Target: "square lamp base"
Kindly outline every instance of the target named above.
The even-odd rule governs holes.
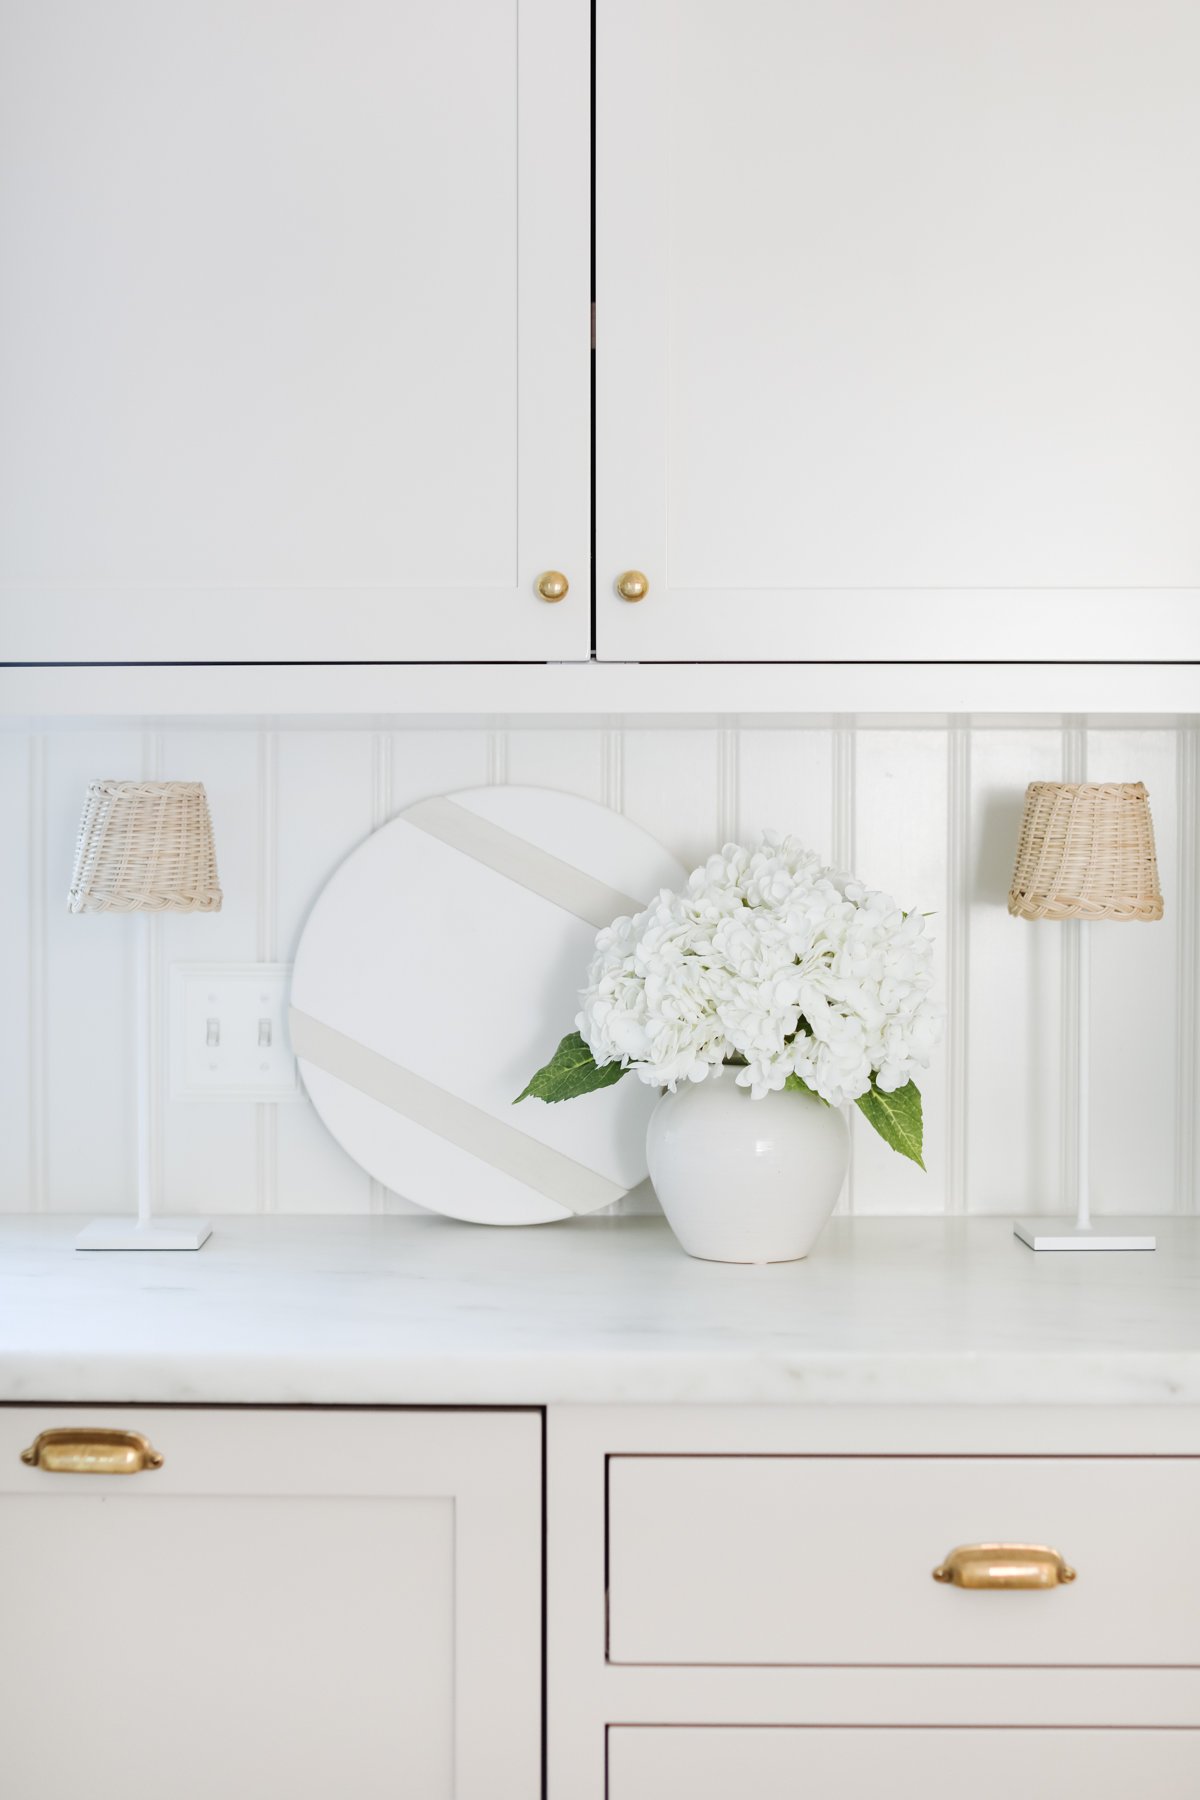
[[[1082,1230],[1067,1218],[1017,1219],[1013,1227],[1015,1236],[1034,1251],[1153,1251],[1157,1247],[1154,1234],[1136,1226],[1132,1221],[1109,1219]]]
[[[131,1218],[113,1218],[96,1220],[78,1233],[75,1244],[77,1250],[100,1251],[197,1251],[211,1234],[211,1225],[203,1219],[180,1217],[157,1219],[142,1227]]]

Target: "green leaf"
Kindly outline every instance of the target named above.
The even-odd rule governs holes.
[[[828,1106],[828,1102],[797,1075],[793,1071],[785,1078],[784,1089],[804,1092],[821,1104]]]
[[[857,1098],[856,1104],[872,1126],[892,1149],[907,1157],[924,1170],[925,1166],[922,1158],[923,1132],[922,1102],[920,1092],[911,1080],[906,1086],[891,1093],[885,1093],[876,1088],[873,1081],[869,1092]]]
[[[513,1104],[532,1096],[549,1103],[564,1101],[598,1089],[609,1087],[622,1078],[625,1070],[619,1062],[598,1066],[578,1032],[563,1038],[551,1060],[535,1074]]]

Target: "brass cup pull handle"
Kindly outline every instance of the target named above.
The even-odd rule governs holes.
[[[956,1547],[932,1573],[936,1581],[968,1589],[1050,1589],[1076,1580],[1076,1570],[1068,1565],[1057,1550],[1046,1546],[1023,1544],[982,1543]]]
[[[112,1475],[127,1475],[160,1468],[164,1459],[143,1434],[130,1430],[96,1427],[65,1427],[42,1430],[30,1446],[20,1453],[20,1460],[27,1465],[48,1472]]]

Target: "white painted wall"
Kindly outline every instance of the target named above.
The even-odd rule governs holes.
[[[164,920],[158,984],[160,1032],[154,1151],[171,1210],[359,1213],[407,1210],[405,1201],[380,1189],[331,1142],[306,1103],[173,1102],[167,1093],[165,1028],[168,967],[174,962],[290,960],[308,907],[336,863],[373,828],[415,797],[494,780],[563,787],[617,807],[660,836],[684,861],[698,860],[720,841],[771,826],[791,830],[907,904],[934,910],[949,1042],[926,1081],[926,1176],[894,1156],[859,1128],[844,1206],[861,1213],[1053,1210],[1071,1173],[1072,1051],[1068,981],[1058,929],[1009,920],[1004,904],[1024,785],[1032,778],[1144,779],[1151,792],[1168,913],[1160,925],[1097,930],[1094,941],[1094,1192],[1100,1211],[1193,1212],[1200,1206],[1200,1138],[1195,1119],[1200,1058],[1200,729],[1108,723],[1093,729],[997,720],[968,727],[811,725],[742,728],[298,729],[263,731],[187,726],[146,732],[134,724],[0,735],[0,840],[8,850],[0,904],[0,1210],[131,1209],[134,1173],[132,1102],[132,932],[128,919],[68,916],[65,897],[85,782],[132,774],[203,779],[213,808],[225,905],[221,914]]]

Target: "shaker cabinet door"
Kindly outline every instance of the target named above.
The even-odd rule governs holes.
[[[589,18],[586,0],[236,0],[0,0],[0,658],[9,662],[572,660],[589,654]],[[548,604],[535,585],[547,569],[568,577],[568,595]]]
[[[13,1800],[124,1800],[135,1791],[182,1800],[398,1800],[537,1800],[541,1792],[541,1419],[535,1412],[11,1408],[0,1409],[0,1791]],[[74,1443],[42,1442],[33,1467],[20,1460],[41,1432],[74,1428]],[[136,1471],[142,1452],[111,1433],[144,1437],[162,1466]],[[103,1472],[123,1458],[134,1472]]]
[[[1189,0],[1007,0],[598,0],[597,236],[597,637],[600,656],[620,660],[1150,660],[1200,657],[1200,205],[1200,9]],[[649,584],[632,605],[615,586],[629,569]]]

